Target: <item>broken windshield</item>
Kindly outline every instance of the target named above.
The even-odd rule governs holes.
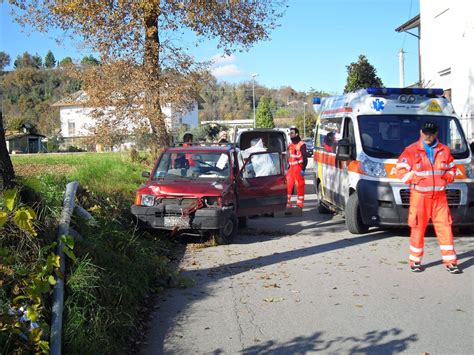
[[[441,116],[413,115],[363,115],[358,117],[360,137],[362,142],[363,150],[367,155],[378,158],[397,158],[407,146],[419,140],[421,125],[427,121],[435,122],[439,128],[438,138],[440,142],[448,146],[454,158],[459,159],[469,157],[468,147],[458,120],[454,117]]]
[[[228,154],[222,153],[196,152],[192,153],[170,152],[162,155],[153,176],[153,179],[166,178],[204,179],[208,179],[225,178],[229,177],[229,158]]]

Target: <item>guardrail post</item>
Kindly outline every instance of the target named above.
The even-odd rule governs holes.
[[[60,269],[61,276],[56,278],[56,283],[54,287],[53,300],[50,344],[50,354],[55,355],[61,355],[62,333],[62,316],[64,304],[64,281],[63,277],[65,276],[65,256],[63,250],[63,242],[59,240],[57,249],[57,253],[60,258]],[[63,203],[63,207],[57,232],[58,238],[69,233],[69,226],[72,214],[74,210],[75,196],[79,183],[77,182],[72,182],[67,185]]]

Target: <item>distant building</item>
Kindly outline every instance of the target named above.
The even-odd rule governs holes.
[[[28,133],[16,133],[5,136],[7,149],[10,154],[25,153],[39,153],[44,151],[44,146],[42,142],[46,137],[46,136],[38,134]]]
[[[474,14],[473,0],[458,0],[454,1],[438,0],[420,0],[420,14],[411,19],[396,29],[397,32],[407,32],[419,38],[419,71],[420,83],[425,87],[437,87],[445,89],[445,96],[450,99],[466,134],[466,138],[470,141],[474,141]],[[411,33],[414,29],[418,29],[418,34]]]
[[[61,135],[63,137],[65,146],[83,146],[86,138],[91,136],[90,130],[95,124],[94,118],[90,115],[94,108],[88,106],[88,96],[85,91],[80,90],[60,100],[51,106],[59,108],[60,115]],[[173,133],[179,130],[183,125],[185,129],[194,128],[198,126],[198,112],[202,98],[194,102],[191,110],[184,115],[180,112],[174,110],[172,104],[167,104],[163,105],[162,110],[166,117],[165,122],[168,130]],[[126,142],[125,145],[128,146],[134,142]],[[109,110],[111,113],[113,110]]]

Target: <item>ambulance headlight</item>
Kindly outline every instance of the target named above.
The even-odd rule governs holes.
[[[367,158],[366,158],[361,161],[361,165],[362,169],[366,175],[372,176],[375,177],[386,177],[386,171],[383,163],[376,162],[371,160]]]
[[[467,178],[471,178],[473,176],[472,171],[473,173],[473,165],[472,163],[470,164],[465,164],[464,167],[465,173]]]

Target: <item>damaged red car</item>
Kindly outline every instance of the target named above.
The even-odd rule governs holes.
[[[170,231],[175,235],[181,233],[190,233],[209,234],[217,244],[231,243],[240,225],[245,225],[248,216],[286,210],[286,183],[281,152],[262,151],[244,155],[230,143],[225,145],[207,145],[177,146],[166,149],[160,156],[152,172],[145,172],[141,175],[150,179],[136,191],[135,201],[130,210],[142,228]]]

